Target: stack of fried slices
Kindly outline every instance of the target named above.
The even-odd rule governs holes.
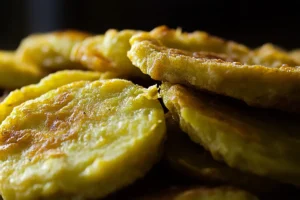
[[[188,33],[162,26],[149,32],[134,30],[108,30],[104,35],[93,35],[77,31],[66,31],[32,35],[24,39],[15,52],[0,51],[0,87],[3,91],[0,107],[0,194],[4,200],[55,199],[153,199],[178,200],[199,199],[246,200],[269,199],[297,199],[300,182],[300,115],[300,63],[300,51],[294,50],[289,52],[271,44],[266,44],[254,50],[241,44],[215,37],[200,31]]]

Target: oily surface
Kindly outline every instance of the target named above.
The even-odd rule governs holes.
[[[70,83],[78,81],[89,80],[91,81],[99,79],[111,78],[111,74],[107,73],[101,73],[85,71],[75,70],[63,70],[65,71],[60,71],[49,75],[41,80],[38,84],[34,84],[22,87],[22,88],[15,90],[9,93],[7,97],[4,98],[2,102],[0,102],[0,123],[10,114],[14,107],[18,106],[28,100],[33,99],[40,96],[45,93],[51,90]]]
[[[70,54],[72,49],[75,44],[83,40],[90,35],[86,33],[72,30],[67,30],[69,31],[54,32],[42,34],[35,34],[31,35],[24,39],[22,41],[16,52],[17,58],[22,61],[32,63],[36,65],[44,70],[49,71],[54,71],[66,69],[83,69],[83,66],[78,63],[70,61]]]
[[[107,31],[104,35],[90,37],[79,43],[73,48],[71,55],[71,60],[78,62],[92,70],[104,72],[108,71],[113,72],[120,76],[125,77],[138,77],[143,75],[139,69],[132,65],[131,61],[127,58],[127,52],[130,48],[129,39],[135,34],[139,31],[131,30],[127,30],[119,31],[112,29]]]
[[[180,121],[180,125],[183,131],[186,132],[193,141],[202,145],[211,152],[212,156],[217,160],[224,161],[231,167],[250,172],[259,175],[264,176],[284,182],[299,185],[300,175],[299,171],[300,163],[298,155],[300,150],[299,145],[300,141],[298,136],[299,128],[298,122],[299,116],[282,115],[275,112],[251,108],[234,103],[228,102],[203,93],[195,94],[181,85],[172,85],[168,83],[164,83],[162,87],[162,92],[163,100],[166,106],[175,117]]]
[[[276,68],[267,67],[260,65],[248,65],[237,62],[232,62],[219,56],[213,55],[212,57],[209,53],[184,51],[177,49],[168,48],[159,40],[146,33],[142,33],[131,38],[132,47],[128,54],[129,57],[135,66],[139,67],[143,72],[149,75],[156,80],[167,81],[173,83],[177,83],[186,85],[239,99],[244,101],[248,104],[253,106],[269,108],[273,108],[295,112],[300,112],[300,69],[295,67],[283,66]]]
[[[193,179],[196,179],[203,182],[235,185],[249,190],[257,192],[264,191],[271,191],[279,187],[279,183],[270,180],[262,177],[247,173],[242,172],[236,169],[230,168],[226,164],[217,161],[212,158],[211,154],[202,147],[192,142],[185,133],[181,131],[178,122],[172,119],[172,115],[168,115],[166,119],[167,123],[167,140],[165,146],[165,158],[172,168],[181,173],[185,176],[188,176]]]
[[[28,101],[17,107],[13,111],[2,123],[0,127],[0,144],[1,148],[0,159],[0,191],[4,199],[38,199],[43,198],[54,199],[66,197],[80,199],[88,198],[103,197],[119,188],[129,184],[144,175],[158,159],[161,146],[165,132],[164,113],[157,99],[157,90],[154,86],[147,89],[135,85],[128,81],[115,79],[90,82],[84,81],[72,83],[51,91],[33,100]]]
[[[1,51],[0,52],[0,88],[3,89],[13,89],[21,87],[30,84],[38,82],[45,74],[35,65],[33,65],[29,63],[21,62],[18,60],[13,52]]]

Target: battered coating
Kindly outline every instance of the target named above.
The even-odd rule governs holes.
[[[85,71],[75,70],[63,70],[65,71],[60,71],[49,75],[41,80],[38,84],[36,84],[25,86],[20,89],[15,90],[9,93],[9,94],[0,104],[0,123],[10,114],[14,107],[18,106],[26,101],[36,98],[49,91],[55,89],[59,87],[73,82],[86,80],[93,81],[98,79],[102,79],[111,78],[111,75],[108,73],[102,73]]]
[[[299,63],[300,63],[300,49],[295,49],[291,51],[290,50],[289,54],[291,57]]]
[[[127,52],[130,48],[129,39],[135,34],[139,31],[131,30],[127,30],[119,31],[113,29],[106,31],[105,35],[90,37],[74,46],[71,55],[71,61],[78,62],[90,69],[96,71],[106,72],[107,71],[115,73],[121,77],[135,77],[144,76],[142,72],[131,63],[127,56]]]
[[[300,150],[299,146],[300,142],[299,137],[299,116],[293,115],[283,115],[279,113],[246,107],[238,105],[236,102],[232,105],[224,100],[219,100],[214,97],[204,94],[199,94],[197,96],[187,89],[179,85],[172,85],[168,83],[164,83],[162,87],[162,92],[163,100],[166,106],[170,111],[180,122],[181,129],[188,134],[191,139],[196,143],[200,144],[206,149],[210,151],[214,159],[221,161],[225,161],[230,167],[237,168],[242,171],[249,172],[299,186],[300,184],[300,161],[299,156]]]
[[[171,29],[166,26],[159,26],[151,31],[149,34],[154,38],[160,41],[166,47],[179,49],[194,52],[218,53],[220,55],[225,55],[234,61],[237,61],[246,64],[252,64],[261,65],[269,67],[280,67],[283,65],[288,65],[293,67],[300,65],[300,63],[291,56],[285,51],[276,46],[269,43],[265,44],[257,49],[253,50],[244,45],[231,41],[230,41],[214,36],[202,31],[197,31],[190,33],[182,32],[182,29]]]
[[[280,66],[287,65],[292,67],[299,66],[300,66],[300,61],[296,59],[287,52],[284,50],[272,44],[268,43],[253,51],[250,56],[252,60],[247,61],[247,64],[256,64],[270,67],[275,68],[282,67]]]
[[[68,69],[81,69],[85,68],[80,64],[75,62],[70,61],[70,56],[72,47],[77,43],[82,41],[90,35],[86,33],[81,32],[72,30],[67,30],[69,31],[54,32],[42,34],[34,34],[29,36],[22,41],[16,52],[17,56],[21,61],[26,62],[32,63],[40,67],[45,70],[50,71],[54,71]]]
[[[180,49],[193,52],[200,52],[216,53],[225,55],[230,57],[238,61],[243,62],[247,61],[251,50],[247,47],[241,44],[232,41],[228,41],[218,37],[214,36],[202,31],[197,31],[190,33],[182,32],[182,30],[178,28],[179,29],[171,29],[166,26],[159,26],[151,31],[149,34],[154,38],[158,40],[165,46],[172,48]]]
[[[51,91],[33,100],[28,101],[17,107],[13,111],[2,123],[0,127],[0,143],[1,147],[0,166],[0,191],[4,200],[19,199],[39,199],[44,198],[53,199],[64,198],[73,199],[100,198],[131,183],[145,174],[158,159],[165,134],[164,112],[157,98],[157,88],[153,86],[146,89],[124,80],[112,79],[91,82],[83,81],[72,83]]]
[[[183,175],[189,177],[193,179],[215,184],[228,184],[238,186],[245,189],[250,190],[254,192],[266,192],[271,191],[275,189],[279,189],[280,185],[278,182],[267,179],[266,178],[243,172],[229,167],[225,164],[221,162],[218,162],[212,158],[211,154],[200,146],[192,142],[185,133],[181,131],[178,122],[172,119],[172,115],[168,115],[166,119],[167,125],[167,140],[165,146],[165,159],[170,166],[177,171]]]
[[[295,112],[300,112],[300,69],[292,67],[284,66],[277,68],[271,68],[258,65],[247,65],[236,62],[229,62],[220,57],[207,55],[207,53],[182,51],[183,50],[169,48],[163,45],[160,40],[155,39],[150,34],[142,33],[132,37],[130,41],[132,45],[131,49],[128,53],[130,60],[146,74],[150,75],[153,79],[192,86],[199,89],[206,90],[216,93],[236,98],[244,101],[248,104],[254,106],[268,108],[273,108]]]
[[[17,60],[15,54],[12,52],[4,51],[0,51],[0,88],[5,89],[15,89],[23,86],[26,85],[38,82],[45,74],[39,68],[34,65],[32,65],[29,63],[21,62]]]

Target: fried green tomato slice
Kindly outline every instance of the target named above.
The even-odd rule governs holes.
[[[203,52],[223,54],[228,56],[235,60],[242,61],[248,60],[249,54],[251,50],[247,47],[241,44],[232,41],[228,41],[218,37],[214,36],[202,31],[197,31],[190,33],[184,32],[180,29],[171,29],[166,26],[159,26],[151,31],[149,34],[154,38],[158,40],[165,46],[172,48],[180,49],[188,51],[197,52]]]
[[[34,65],[32,65],[29,63],[21,62],[18,60],[13,52],[1,51],[0,52],[0,88],[5,89],[14,89],[37,82],[45,75],[44,72]]]
[[[172,119],[172,115],[167,115],[166,119],[167,127],[167,140],[165,146],[165,155],[164,157],[168,164],[175,170],[185,176],[201,181],[220,184],[228,184],[238,186],[254,192],[266,192],[271,191],[277,188],[278,189],[280,184],[275,181],[262,177],[256,175],[243,172],[229,167],[225,164],[217,161],[212,158],[211,154],[202,147],[192,142],[185,133],[181,131],[178,122]]]
[[[210,56],[205,53],[182,51],[183,50],[169,48],[163,45],[160,40],[155,39],[150,34],[142,33],[132,37],[130,41],[132,45],[131,49],[128,53],[130,60],[146,74],[150,75],[154,80],[167,81],[173,83],[182,84],[228,96],[245,101],[248,105],[267,108],[273,108],[295,112],[300,112],[300,69],[298,68],[284,66],[279,68],[271,68],[258,65],[246,65],[236,62],[230,62],[225,60],[220,57]]]
[[[26,101],[36,98],[49,91],[55,89],[59,87],[73,82],[87,80],[92,81],[100,79],[112,78],[111,74],[107,73],[102,73],[86,71],[74,70],[64,70],[49,75],[41,80],[38,84],[34,84],[22,87],[21,89],[18,89],[11,92],[9,94],[0,104],[0,123],[10,114],[13,108],[21,104]]]
[[[251,64],[256,64],[270,67],[275,68],[282,67],[280,66],[286,65],[294,67],[296,66],[300,66],[300,62],[284,50],[272,44],[268,43],[267,43],[253,51],[249,57],[252,58],[246,63]]]
[[[105,72],[107,71],[112,72],[122,77],[136,77],[143,76],[143,73],[139,69],[132,65],[131,61],[127,58],[127,52],[130,48],[129,40],[132,36],[138,32],[134,30],[125,30],[119,31],[113,29],[109,30],[103,35],[96,36],[88,38],[74,46],[72,50],[71,57],[72,61],[80,63],[90,69],[96,71]]]
[[[151,196],[139,198],[136,199],[139,200],[155,200],[159,199],[164,200],[258,200],[258,198],[252,194],[248,192],[241,189],[230,186],[223,186],[219,187],[211,187],[213,188],[205,187],[196,187],[188,189],[176,188],[167,190],[162,192],[158,194],[155,194]]]
[[[232,60],[240,62],[246,64],[254,64],[261,65],[269,67],[279,67],[283,65],[296,66],[300,64],[286,52],[278,47],[271,44],[266,44],[257,49],[253,50],[242,44],[227,40],[214,36],[202,31],[197,31],[190,33],[184,32],[180,29],[171,29],[166,26],[161,26],[152,30],[150,34],[153,38],[157,39],[165,46],[170,48],[174,48],[193,52],[197,52],[216,53],[230,57]]]
[[[181,129],[188,134],[192,141],[201,145],[211,153],[214,159],[221,161],[225,161],[230,167],[239,169],[246,172],[268,177],[272,179],[300,186],[300,161],[299,156],[300,150],[299,146],[300,142],[299,137],[299,116],[279,113],[242,106],[238,106],[237,102],[231,103],[226,100],[219,100],[214,97],[202,93],[197,96],[187,89],[179,85],[172,85],[168,83],[163,83],[162,90],[163,101],[174,117],[179,120]]]
[[[290,50],[289,54],[291,57],[299,63],[300,63],[300,49],[295,49],[291,51]]]
[[[32,63],[38,66],[47,71],[55,71],[67,69],[85,69],[80,63],[72,62],[70,59],[71,50],[73,46],[77,43],[82,41],[90,35],[86,33],[72,30],[67,31],[55,32],[36,34],[31,35],[24,39],[22,41],[16,52],[17,57],[22,61]]]
[[[0,162],[0,192],[4,199],[37,199],[46,198],[50,199],[65,198],[72,199],[101,198],[114,191],[133,182],[144,175],[160,157],[161,149],[165,134],[164,112],[158,100],[157,88],[153,86],[148,89],[135,85],[130,81],[115,79],[90,82],[86,81],[74,82],[51,91],[33,100],[28,101],[16,107],[0,126],[0,143],[1,147]]]

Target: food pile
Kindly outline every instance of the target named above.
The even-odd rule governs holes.
[[[0,194],[4,200],[55,199],[151,199],[180,200],[195,199],[199,200],[220,199],[224,200],[299,199],[300,171],[300,116],[300,62],[300,50],[287,51],[268,43],[255,49],[198,31],[187,33],[161,25],[149,32],[134,30],[108,30],[104,35],[96,35],[75,31],[56,32],[32,35],[24,39],[15,52],[0,51],[0,87],[3,92],[0,105]]]

